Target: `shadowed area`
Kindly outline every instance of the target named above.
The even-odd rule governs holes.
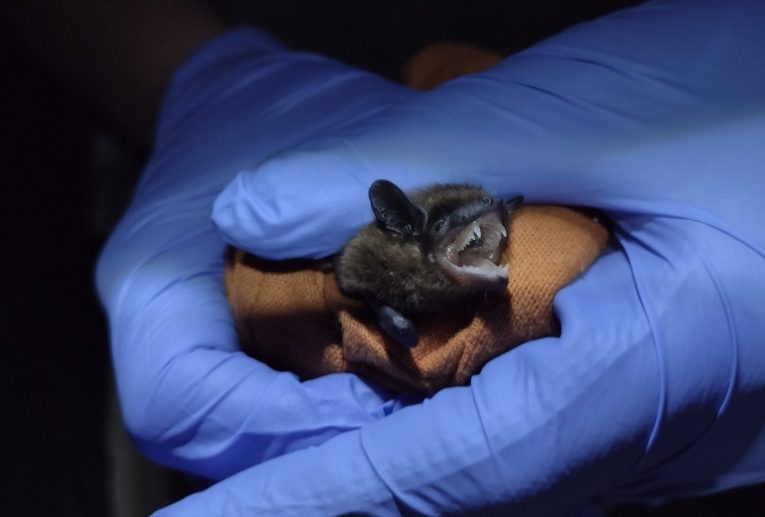
[[[113,418],[110,423],[112,387],[105,322],[92,288],[92,273],[98,250],[128,199],[147,152],[146,141],[135,140],[130,130],[115,124],[115,114],[105,114],[91,95],[71,91],[72,85],[38,55],[39,49],[57,45],[37,32],[33,42],[18,35],[23,28],[36,25],[34,8],[20,14],[0,7],[0,66],[4,72],[0,85],[0,116],[2,165],[0,199],[3,255],[1,265],[4,300],[0,314],[0,333],[4,448],[0,508],[0,515],[25,516],[50,515],[80,517],[145,515],[197,486],[184,477],[148,465],[135,454]],[[234,0],[218,0],[212,5],[227,24],[258,24],[293,46],[323,52],[398,80],[403,62],[428,44],[440,41],[466,42],[507,54],[521,49],[571,24],[637,2],[624,0],[523,2],[485,1],[478,10],[473,2],[463,0],[435,1],[284,0],[277,2]],[[674,503],[659,509],[625,507],[611,511],[613,517],[765,516],[765,494],[760,486],[710,497]]]

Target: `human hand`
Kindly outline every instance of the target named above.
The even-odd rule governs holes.
[[[404,101],[359,125],[289,152],[236,179],[216,202],[215,220],[231,242],[270,258],[332,254],[363,221],[347,216],[367,211],[366,190],[373,179],[384,177],[406,187],[469,180],[501,196],[522,193],[528,201],[592,206],[605,210],[614,224],[615,244],[586,274],[558,294],[554,305],[562,327],[561,336],[529,343],[491,361],[468,387],[445,389],[429,400],[329,440],[320,447],[298,451],[253,467],[156,514],[163,515],[295,514],[516,512],[521,515],[557,515],[588,501],[655,501],[765,481],[765,349],[761,346],[765,323],[759,315],[765,301],[765,209],[762,205],[765,122],[765,69],[761,61],[765,7],[756,2],[653,2],[572,29],[513,57],[487,73],[454,81],[433,92]],[[332,204],[313,195],[322,188],[332,192]]]
[[[255,167],[270,155],[320,133],[368,115],[409,94],[405,89],[322,57],[287,51],[258,31],[240,29],[211,42],[180,69],[170,87],[160,119],[153,156],[144,173],[132,203],[100,256],[97,274],[99,293],[109,316],[113,359],[119,396],[127,427],[140,449],[156,461],[215,480],[271,457],[324,441],[330,437],[378,419],[398,407],[399,402],[353,375],[336,375],[303,383],[290,373],[278,373],[241,353],[222,283],[225,244],[210,221],[213,201],[238,170]]]

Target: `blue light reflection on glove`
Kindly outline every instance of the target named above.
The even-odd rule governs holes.
[[[368,116],[411,92],[374,76],[318,56],[288,51],[257,30],[235,30],[207,44],[179,70],[166,96],[155,143],[155,149],[130,206],[101,255],[97,273],[99,293],[109,316],[113,360],[121,405],[128,428],[141,450],[157,461],[204,476],[220,478],[286,451],[320,443],[332,436],[380,418],[397,407],[399,402],[353,375],[336,375],[301,384],[292,374],[276,372],[241,353],[221,281],[225,244],[210,220],[214,200],[239,169],[252,168],[272,154],[359,117]]]
[[[269,257],[321,256],[336,250],[361,221],[348,221],[344,209],[357,214],[366,203],[366,189],[374,178],[387,177],[407,187],[436,182],[472,180],[503,196],[522,192],[529,201],[587,205],[605,209],[614,222],[617,244],[584,275],[557,295],[554,308],[562,323],[562,336],[531,342],[491,361],[467,388],[454,388],[313,448],[295,452],[246,470],[156,515],[302,515],[352,512],[437,514],[481,510],[482,514],[557,515],[588,501],[661,501],[670,497],[708,492],[765,480],[765,317],[765,207],[761,200],[765,187],[765,71],[761,50],[765,45],[765,5],[759,2],[656,1],[575,28],[515,56],[489,72],[450,83],[436,91],[402,102],[365,122],[362,130],[351,129],[292,151],[239,178],[217,199],[215,221],[231,240]],[[333,210],[312,197],[320,186],[336,194]],[[308,238],[317,232],[331,236],[319,242]],[[280,200],[288,192],[292,209]]]
[[[505,197],[521,192],[527,201],[593,206],[608,210],[696,219],[729,230],[765,250],[759,222],[739,207],[760,205],[761,190],[741,187],[761,180],[761,169],[751,166],[761,159],[765,69],[761,53],[763,36],[757,23],[764,17],[760,3],[740,1],[724,6],[711,2],[652,2],[572,29],[513,56],[488,72],[452,81],[433,92],[414,97],[364,123],[290,151],[258,168],[256,175],[244,172],[217,199],[214,220],[232,243],[271,258],[319,257],[334,253],[361,224],[348,214],[364,213],[371,220],[366,191],[377,177],[387,177],[407,188],[440,182],[474,181]],[[327,210],[325,200],[312,194],[330,189],[334,203],[348,211]]]
[[[728,314],[716,311],[721,299],[708,295],[716,290],[712,279],[699,274],[704,266],[685,257],[681,245],[660,258],[647,251],[639,260],[662,270],[654,279],[663,291],[683,293],[682,309],[647,315],[634,283],[628,258],[617,250],[608,253],[576,283],[560,292],[555,306],[564,326],[561,338],[535,341],[493,360],[469,387],[446,389],[419,406],[402,409],[379,422],[334,438],[322,446],[292,453],[247,470],[156,514],[163,517],[173,515],[336,515],[355,512],[382,515],[419,512],[430,515],[476,511],[483,515],[516,513],[520,515],[558,515],[594,497],[604,502],[635,499],[647,501],[762,481],[765,449],[761,425],[763,354],[758,341],[732,343],[727,333]],[[686,223],[696,239],[706,238],[712,263],[722,255],[748,267],[762,262],[747,248],[713,250],[727,240],[700,224]],[[646,241],[672,229],[663,222],[635,222]],[[737,329],[742,334],[762,329],[762,322],[752,320]],[[683,332],[692,332],[691,338],[664,344]],[[729,287],[747,289],[744,275]],[[692,269],[677,279],[672,266]]]

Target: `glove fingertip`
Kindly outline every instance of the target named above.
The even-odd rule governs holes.
[[[293,182],[285,180],[289,175],[271,174],[272,170],[260,168],[256,171],[241,171],[216,199],[213,206],[212,221],[229,244],[264,258],[276,260],[295,258],[323,258],[336,252],[364,219],[360,216],[352,217],[345,210],[338,213],[327,209],[328,199],[316,193],[328,190],[321,188],[310,174],[303,174]],[[348,204],[330,194],[331,200],[347,207]],[[282,178],[271,181],[274,176]]]
[[[264,221],[268,221],[267,214],[263,214],[263,206],[254,203],[249,193],[248,185],[251,173],[247,171],[241,171],[234,178],[216,198],[213,205],[212,222],[218,229],[226,242],[236,247],[253,252],[248,243],[257,242],[263,237],[261,229]]]

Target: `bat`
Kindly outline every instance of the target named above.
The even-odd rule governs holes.
[[[422,314],[431,314],[469,307],[488,294],[506,289],[508,278],[508,266],[499,263],[508,235],[508,214],[523,202],[522,195],[505,202],[476,186],[461,184],[437,185],[407,194],[389,180],[377,180],[369,188],[369,198],[376,221],[364,228],[348,242],[334,260],[335,276],[340,290],[346,295],[364,300],[384,332],[404,346],[413,347],[419,342],[416,328],[410,318]]]

